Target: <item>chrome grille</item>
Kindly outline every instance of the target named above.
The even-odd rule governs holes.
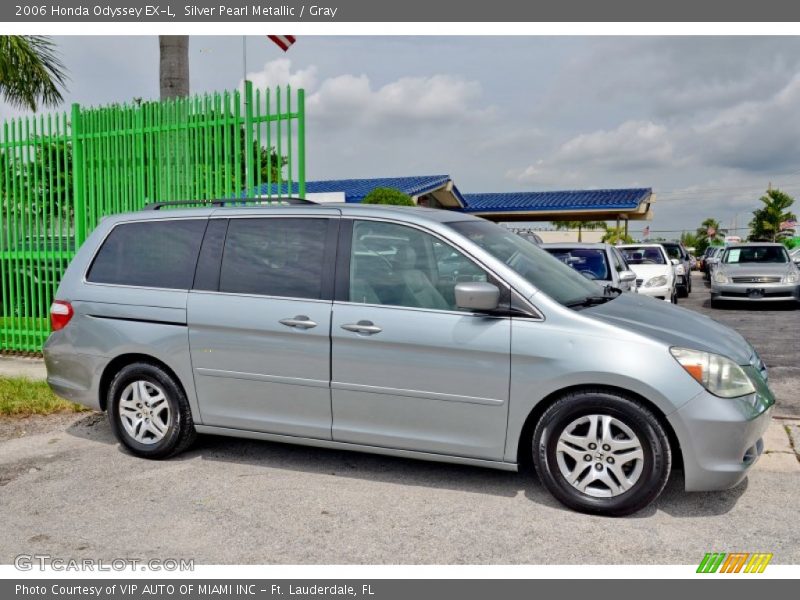
[[[781,280],[781,277],[771,276],[751,277],[733,277],[732,280],[733,283],[779,283]]]

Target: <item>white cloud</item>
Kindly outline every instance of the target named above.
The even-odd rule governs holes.
[[[436,122],[440,124],[473,119],[483,119],[491,114],[491,109],[474,107],[474,101],[481,96],[481,86],[476,82],[449,75],[435,75],[428,77],[404,77],[379,87],[374,87],[368,76],[345,74],[325,80],[317,91],[308,98],[309,113],[313,118],[328,121],[340,121],[347,124],[376,125],[392,122],[399,124],[413,122]]]
[[[624,122],[614,129],[602,130],[579,134],[562,143],[546,158],[539,158],[524,168],[508,170],[507,176],[525,182],[545,183],[558,179],[568,182],[581,182],[587,176],[601,170],[609,172],[671,167],[676,163],[675,146],[672,133],[666,126],[647,120],[632,120]]]
[[[743,102],[722,112],[709,121],[695,126],[692,132],[697,153],[709,164],[757,172],[796,167],[800,159],[800,119],[797,114],[800,103],[800,74],[796,74],[784,87],[771,96],[763,100]]]
[[[388,124],[401,127],[408,123],[421,122],[444,124],[471,119],[481,120],[493,114],[492,108],[475,106],[482,93],[481,84],[454,75],[440,74],[424,77],[402,77],[381,86],[375,86],[367,75],[342,74],[318,81],[318,69],[314,65],[292,72],[290,58],[282,58],[265,63],[261,70],[247,74],[256,87],[263,88],[287,84],[305,89],[309,119],[324,121],[326,126],[376,126]]]
[[[255,88],[262,89],[280,86],[290,85],[294,88],[303,88],[307,90],[312,89],[316,86],[317,74],[317,68],[313,65],[295,72],[291,73],[291,61],[287,58],[280,58],[278,59],[266,62],[260,71],[252,72],[248,72],[247,77],[253,83]],[[241,88],[241,80],[238,87]]]

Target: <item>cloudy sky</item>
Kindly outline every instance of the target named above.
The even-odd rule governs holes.
[[[448,173],[464,192],[570,189],[649,186],[657,193],[653,231],[693,229],[708,215],[720,219],[726,227],[743,226],[769,182],[800,198],[800,37],[301,37],[286,55],[264,38],[247,38],[248,77],[261,86],[291,83],[307,89],[308,179]],[[158,96],[158,43],[155,37],[58,37],[57,41],[71,77],[67,103],[99,104]],[[191,37],[190,48],[192,92],[232,89],[242,84],[242,40],[238,37]],[[0,119],[17,114],[0,102]]]

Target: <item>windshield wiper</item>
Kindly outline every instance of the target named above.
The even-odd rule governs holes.
[[[584,308],[604,303],[614,299],[618,296],[604,295],[601,296],[594,295],[590,296],[587,296],[580,300],[565,304],[566,307],[571,308]]]

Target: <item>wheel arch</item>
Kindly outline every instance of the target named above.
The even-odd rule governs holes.
[[[131,364],[139,362],[147,363],[162,369],[170,376],[181,389],[185,396],[187,391],[181,380],[170,366],[163,361],[150,355],[141,353],[126,353],[115,357],[106,365],[101,376],[98,389],[98,399],[101,410],[107,411],[107,397],[111,382],[116,374],[125,367]]]
[[[667,435],[673,460],[673,468],[682,466],[682,453],[678,437],[663,411],[656,404],[640,394],[624,388],[606,384],[591,385],[587,384],[576,384],[553,391],[537,403],[530,411],[521,430],[517,447],[517,462],[521,468],[532,469],[532,453],[526,450],[531,444],[531,439],[536,425],[546,410],[554,403],[565,395],[581,392],[604,392],[616,394],[632,399],[640,403],[650,410],[664,429]]]

